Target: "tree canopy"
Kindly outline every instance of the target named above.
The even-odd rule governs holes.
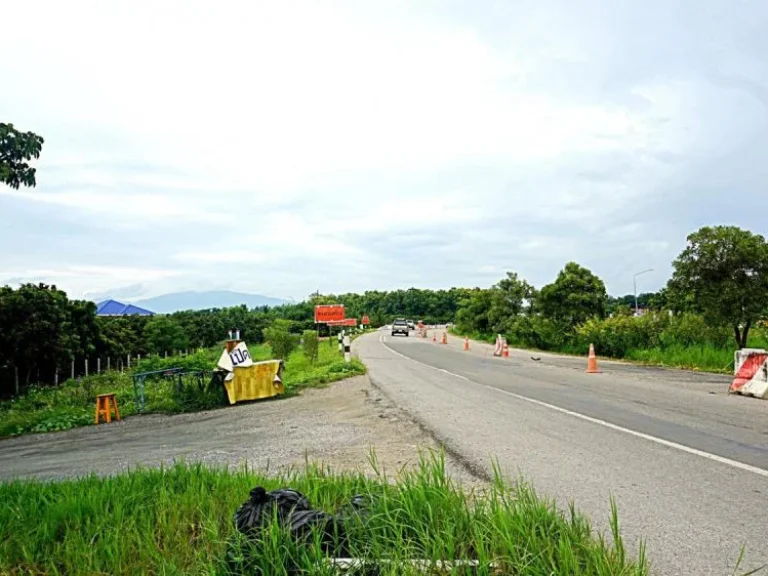
[[[571,329],[591,318],[596,316],[601,318],[605,316],[607,297],[605,285],[603,281],[589,270],[574,262],[568,262],[553,283],[542,287],[537,300],[537,308],[544,316],[557,322],[565,328]]]
[[[36,169],[29,164],[29,160],[39,158],[44,142],[43,138],[32,132],[21,132],[14,128],[13,124],[5,123],[0,123],[0,183],[4,183],[16,189],[21,186],[36,187]]]
[[[507,272],[507,276],[491,288],[490,300],[491,304],[488,313],[488,320],[494,333],[503,332],[507,330],[525,310],[526,305],[530,306],[536,292],[534,288],[525,280],[519,277],[516,272]]]
[[[702,227],[687,237],[687,246],[673,263],[674,272],[668,287],[671,298],[678,308],[694,310],[702,314],[708,322],[732,327],[737,345],[741,348],[746,346],[750,329],[768,309],[768,244],[763,236],[732,226]]]

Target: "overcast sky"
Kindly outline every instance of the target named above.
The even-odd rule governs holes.
[[[663,286],[688,233],[705,224],[735,224],[766,235],[768,231],[768,33],[768,3],[763,0],[628,1],[598,0],[351,2],[35,1],[3,1],[0,40],[0,120],[45,137],[36,188],[16,191],[0,184],[0,283],[53,282],[76,297],[135,299],[178,290],[230,289],[303,300],[312,291],[339,292],[410,287],[489,286],[512,269],[539,287],[553,280],[566,261],[575,260],[603,277],[611,294],[631,293],[633,272],[654,268],[638,281],[641,292]]]

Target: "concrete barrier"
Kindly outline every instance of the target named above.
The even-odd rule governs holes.
[[[498,334],[493,354],[495,356],[500,357],[502,356],[503,348],[503,340],[501,334]]]
[[[734,361],[734,379],[729,388],[729,392],[761,398],[768,398],[768,352],[763,349],[742,349],[735,352]]]

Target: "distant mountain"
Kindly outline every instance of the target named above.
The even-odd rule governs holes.
[[[138,306],[159,313],[170,313],[182,310],[196,310],[237,306],[245,304],[249,308],[265,306],[277,306],[290,303],[286,300],[255,294],[250,294],[227,291],[207,291],[201,292],[190,291],[184,292],[171,293],[151,298],[139,300],[132,303]]]

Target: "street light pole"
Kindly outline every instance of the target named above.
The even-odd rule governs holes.
[[[633,274],[634,297],[635,303],[635,316],[638,316],[638,312],[639,308],[638,306],[637,291],[636,278],[640,275],[653,271],[653,269],[649,269]]]

